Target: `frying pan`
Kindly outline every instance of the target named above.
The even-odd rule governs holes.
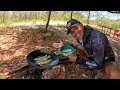
[[[28,64],[33,67],[39,69],[43,70],[46,69],[50,68],[58,64],[59,62],[59,58],[58,57],[54,52],[46,50],[46,49],[43,48],[39,50],[35,50],[31,52],[27,55],[27,59],[26,59]],[[34,59],[38,57],[39,56],[44,56],[45,55],[50,55],[52,59],[52,61],[46,66],[42,66],[42,67],[35,64]]]
[[[51,51],[49,51],[44,48],[41,49],[37,50],[35,50],[33,51],[28,54],[26,59],[28,64],[29,65],[26,65],[23,67],[14,71],[8,73],[8,75],[11,74],[13,74],[21,71],[25,69],[30,67],[31,66],[32,67],[36,70],[38,70],[42,72],[43,70],[48,69],[58,64],[69,63],[69,58],[63,57],[62,55],[62,57],[58,55],[57,55]],[[51,63],[46,66],[42,67],[38,66],[34,63],[34,59],[38,57],[38,56],[42,56],[47,54],[47,55],[51,55],[52,59]]]

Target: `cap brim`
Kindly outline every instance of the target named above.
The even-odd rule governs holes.
[[[69,27],[67,33],[68,34],[71,32],[69,31],[70,29],[71,28],[80,24],[78,23],[76,24],[75,24]]]

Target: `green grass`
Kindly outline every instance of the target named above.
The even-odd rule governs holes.
[[[50,36],[54,34],[54,32],[49,30],[49,32],[48,30],[45,34],[45,36]]]

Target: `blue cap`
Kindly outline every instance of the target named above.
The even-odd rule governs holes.
[[[78,26],[76,25],[81,24],[81,22],[75,19],[72,19],[68,21],[66,27],[68,29],[67,34],[71,33],[69,32],[71,31],[69,31],[71,27]]]

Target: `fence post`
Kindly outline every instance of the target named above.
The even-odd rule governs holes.
[[[110,28],[110,32],[109,35],[111,35],[111,32],[112,28]]]
[[[106,35],[108,35],[108,31],[109,27],[105,27],[107,28],[106,33]]]

